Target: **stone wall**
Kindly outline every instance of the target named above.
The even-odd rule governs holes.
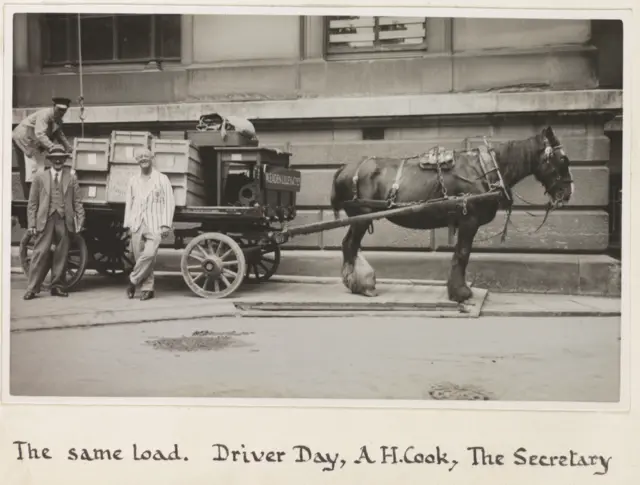
[[[300,17],[265,16],[233,17],[221,24],[219,16],[183,16],[183,61],[152,70],[143,65],[109,66],[84,66],[84,95],[88,105],[122,105],[152,103],[180,103],[231,100],[256,100],[399,95],[477,91],[522,87],[541,89],[591,89],[598,86],[596,62],[597,51],[590,41],[591,25],[589,20],[485,19],[428,19],[429,50],[419,56],[371,59],[327,58],[322,53],[322,19],[313,17],[301,22]],[[15,23],[26,30],[15,31],[14,54],[16,73],[15,82],[17,105],[23,107],[45,106],[53,95],[65,95],[75,98],[79,92],[79,75],[75,68],[42,69],[38,41],[40,33],[37,19],[18,16]]]

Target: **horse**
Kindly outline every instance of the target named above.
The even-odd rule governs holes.
[[[330,202],[336,219],[340,218],[340,209],[349,217],[381,211],[394,207],[456,196],[460,197],[453,211],[450,206],[434,207],[426,211],[385,217],[394,225],[415,230],[427,230],[449,227],[457,234],[447,286],[449,300],[461,304],[474,296],[466,281],[466,270],[475,237],[480,227],[493,221],[499,209],[507,208],[510,214],[512,202],[512,189],[518,182],[531,175],[543,186],[548,197],[547,213],[569,202],[575,190],[568,156],[552,128],[548,126],[529,138],[498,143],[491,147],[487,144],[471,150],[445,150],[439,147],[433,147],[425,153],[406,158],[368,157],[343,164],[334,174],[331,189]],[[371,297],[377,295],[375,288],[375,272],[361,253],[361,244],[365,234],[373,222],[361,221],[351,224],[342,242],[342,282],[353,293]],[[503,198],[476,198],[466,203],[463,196],[487,193],[501,187]]]

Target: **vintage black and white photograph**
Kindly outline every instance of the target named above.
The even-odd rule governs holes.
[[[10,289],[4,290],[11,320],[4,325],[4,348],[10,355],[6,399],[75,398],[202,398],[380,400],[385,402],[488,401],[531,403],[617,403],[621,400],[622,296],[627,233],[622,201],[629,161],[623,122],[623,22],[616,18],[494,17],[430,15],[430,10],[336,9],[335,15],[257,11],[195,13],[121,7],[117,10],[34,8],[14,15],[10,58],[11,126],[5,125],[5,202],[12,207],[5,228],[5,251],[10,251]]]

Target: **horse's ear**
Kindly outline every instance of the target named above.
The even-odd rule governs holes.
[[[542,133],[543,135],[549,143],[553,145],[557,143],[557,139],[555,134],[551,126],[547,126],[547,127],[543,129]]]

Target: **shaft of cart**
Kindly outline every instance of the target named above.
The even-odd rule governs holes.
[[[322,232],[347,226],[362,222],[369,222],[394,216],[406,215],[421,212],[432,207],[436,206],[465,203],[471,203],[479,200],[486,201],[490,199],[498,200],[504,198],[504,192],[497,190],[481,194],[469,195],[439,199],[434,199],[424,202],[360,215],[331,221],[324,221],[301,226],[286,228],[284,230],[273,235],[275,241],[279,244],[283,244],[293,237],[297,236]]]

